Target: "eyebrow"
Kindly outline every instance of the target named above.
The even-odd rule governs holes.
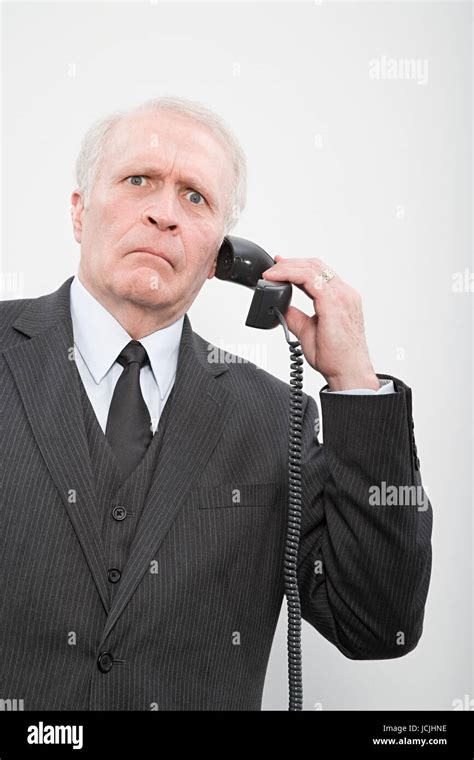
[[[156,167],[142,164],[140,161],[132,161],[134,162],[129,162],[123,167],[116,171],[119,175],[126,174],[130,171],[140,171],[140,173],[146,174],[152,176],[160,176],[160,172],[156,170]],[[185,183],[193,186],[200,191],[202,189],[203,194],[209,197],[212,201],[216,201],[216,197],[213,191],[202,181],[197,178],[190,175],[185,176],[180,176],[181,181]]]

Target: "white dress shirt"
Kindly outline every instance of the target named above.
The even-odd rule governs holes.
[[[374,389],[363,388],[361,389],[351,389],[339,391],[332,391],[329,389],[324,390],[321,392],[326,392],[342,394],[369,395],[374,394],[383,395],[381,394],[395,393],[395,389],[394,387],[393,380],[387,379],[378,378],[380,384],[380,388],[376,390]]]
[[[71,284],[70,297],[76,364],[86,391],[103,432],[105,433],[109,408],[116,383],[124,368],[115,360],[132,338],[115,318],[85,287],[76,274]],[[174,384],[184,315],[175,322],[140,339],[151,362],[140,371],[140,388],[151,417],[153,434],[155,432],[164,406]],[[381,386],[379,390],[367,389],[353,389],[341,391],[322,391],[333,393],[361,395],[395,393],[392,380],[380,379]]]
[[[77,367],[99,423],[105,434],[108,413],[115,385],[124,368],[116,360],[123,348],[133,339],[110,312],[92,296],[76,275],[72,281],[70,291],[71,313],[74,337],[75,356]],[[150,362],[140,370],[140,385],[143,397],[150,413],[153,433],[156,431],[161,413],[174,383],[184,316],[183,314],[175,322],[140,339],[147,352]]]

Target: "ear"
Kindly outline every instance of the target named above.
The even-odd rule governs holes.
[[[78,188],[72,193],[71,200],[71,205],[70,209],[74,235],[76,242],[80,243],[82,234],[82,216],[84,209],[82,193]]]
[[[207,276],[207,279],[212,279],[215,275],[216,266],[217,260],[217,256],[216,256],[211,267]]]
[[[207,276],[207,279],[212,279],[215,275],[216,268],[217,264],[217,260],[219,256],[220,251],[226,235],[227,234],[224,229],[222,229],[218,245],[216,254],[211,267]]]
[[[214,257],[214,261],[213,261],[210,269],[209,270],[207,277],[208,280],[212,280],[216,272],[217,260],[218,255],[219,257],[219,252],[218,250],[216,254]]]

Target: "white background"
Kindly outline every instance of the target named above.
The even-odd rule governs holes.
[[[415,431],[423,481],[434,508],[433,567],[422,638],[415,651],[397,660],[353,662],[303,621],[304,708],[312,711],[319,702],[324,709],[452,709],[453,700],[474,696],[472,677],[472,417],[472,292],[452,293],[453,273],[474,269],[471,253],[471,7],[469,3],[314,2],[294,3],[38,3],[4,2],[2,6],[2,273],[16,274],[21,285],[16,293],[2,293],[2,297],[30,297],[53,291],[78,268],[79,248],[73,239],[69,211],[74,163],[81,138],[92,121],[110,111],[160,95],[178,95],[202,101],[222,115],[240,138],[249,164],[248,205],[232,234],[256,241],[272,255],[321,258],[363,294],[367,338],[375,371],[398,376],[412,388]],[[207,340],[240,354],[254,352],[260,366],[288,381],[288,350],[281,327],[265,333],[244,326],[252,292],[216,281],[207,281],[189,313],[193,328]],[[287,710],[286,607],[285,599],[267,673],[263,708]],[[427,60],[429,76],[425,85],[411,79],[371,79],[368,62],[383,58]],[[325,380],[305,363],[304,389],[316,398]],[[292,302],[310,312],[312,303],[298,290]]]

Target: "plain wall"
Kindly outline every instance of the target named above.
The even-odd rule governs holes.
[[[399,377],[412,388],[415,431],[423,481],[434,509],[433,568],[422,639],[415,650],[399,660],[357,662],[347,659],[304,621],[304,709],[452,709],[453,701],[474,692],[472,676],[472,291],[452,292],[455,272],[474,271],[471,249],[472,162],[471,11],[470,3],[343,3],[335,2],[275,3],[160,3],[2,3],[2,244],[1,248],[2,298],[37,296],[52,291],[77,270],[80,249],[73,239],[69,208],[74,183],[73,168],[81,138],[92,121],[109,111],[160,95],[178,95],[203,101],[229,121],[245,149],[249,167],[248,205],[232,233],[255,241],[273,255],[321,258],[363,295],[367,339],[375,371]],[[289,381],[288,350],[281,328],[265,333],[244,326],[252,293],[215,280],[206,283],[189,313],[194,330],[213,343],[250,358],[280,378]],[[286,603],[285,599],[267,673],[263,709],[287,709]],[[417,61],[418,74],[406,79],[400,63],[397,79],[370,75],[384,60]],[[304,389],[318,400],[325,379],[305,363]],[[293,302],[311,314],[311,301],[298,290]]]

